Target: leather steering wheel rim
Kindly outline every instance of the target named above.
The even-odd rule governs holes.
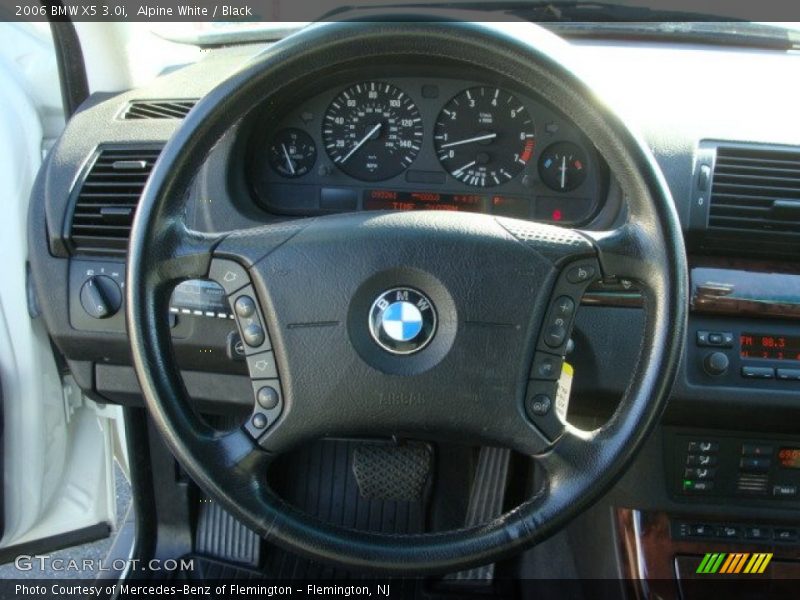
[[[360,569],[392,573],[442,573],[485,564],[520,551],[553,534],[608,489],[632,459],[661,415],[680,361],[686,325],[687,271],[681,229],[667,185],[646,145],[619,120],[564,63],[565,46],[541,28],[521,23],[511,26],[448,22],[337,23],[316,25],[270,47],[201,100],[163,150],[140,202],[130,239],[126,288],[126,315],[134,364],[152,420],[181,465],[207,493],[253,530],[289,550],[320,560]],[[616,413],[602,429],[584,433],[569,426],[537,456],[548,475],[548,485],[535,497],[490,523],[475,528],[408,536],[389,536],[350,530],[323,523],[286,504],[266,484],[263,475],[272,458],[244,430],[223,434],[208,427],[192,412],[173,356],[166,317],[170,291],[179,280],[207,276],[213,255],[266,244],[279,245],[303,229],[298,225],[211,236],[188,230],[184,218],[184,198],[201,163],[229,128],[272,93],[333,67],[394,58],[444,60],[497,72],[533,90],[572,119],[596,145],[627,195],[627,223],[610,232],[576,232],[575,236],[594,247],[604,276],[625,276],[643,283],[646,318],[639,363]],[[504,233],[526,225],[503,224]]]

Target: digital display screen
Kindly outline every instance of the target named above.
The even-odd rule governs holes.
[[[397,191],[387,190],[369,190],[365,192],[364,203],[364,210],[399,210],[403,211],[424,210],[436,210],[478,212],[483,211],[486,204],[486,197],[479,194],[446,194],[434,192]]]
[[[800,448],[780,448],[778,455],[778,461],[783,468],[796,469],[800,469]]]
[[[790,336],[753,333],[742,333],[740,336],[740,354],[742,358],[759,358],[777,360],[800,360],[800,336]]]

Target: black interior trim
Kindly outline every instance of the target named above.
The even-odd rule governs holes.
[[[79,107],[89,96],[89,89],[83,54],[79,39],[73,23],[69,21],[51,21],[50,25],[55,49],[65,118],[69,119]],[[58,2],[53,5],[63,6],[62,2]]]

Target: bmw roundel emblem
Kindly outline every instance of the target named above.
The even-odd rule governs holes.
[[[384,349],[395,354],[411,354],[424,348],[434,336],[437,320],[435,309],[431,302],[424,294],[412,288],[398,287],[382,293],[373,303],[369,317],[369,327],[373,338]]]

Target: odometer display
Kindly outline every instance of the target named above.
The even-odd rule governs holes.
[[[322,136],[327,153],[335,165],[346,174],[363,181],[382,181],[399,175],[413,163],[421,148],[423,133],[423,124],[419,111],[409,96],[397,87],[381,82],[365,82],[353,86],[340,93],[330,104],[323,119]]]
[[[483,211],[487,200],[484,196],[476,194],[444,194],[435,192],[396,191],[390,190],[367,190],[364,196],[364,210],[436,210],[478,212]]]
[[[522,102],[509,92],[494,87],[474,87],[466,90],[451,99],[441,111],[434,130],[434,142],[437,155],[444,169],[453,177],[469,185],[477,187],[493,187],[509,181],[518,175],[533,156],[535,131],[533,122]]]

